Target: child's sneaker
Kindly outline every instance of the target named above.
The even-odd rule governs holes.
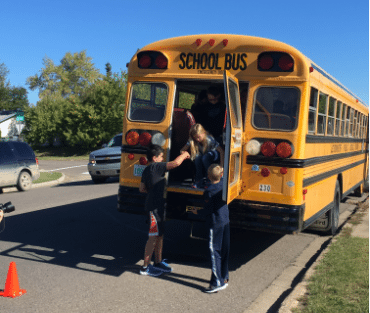
[[[221,286],[215,286],[211,285],[204,290],[204,292],[209,293],[215,293],[226,288],[227,288],[228,284],[225,284]]]
[[[154,264],[154,268],[155,268],[162,271],[163,272],[167,273],[172,272],[172,268],[164,261],[166,260],[162,260],[160,263]]]
[[[155,277],[159,276],[164,272],[158,269],[157,269],[150,264],[145,268],[143,266],[140,271],[140,275],[145,275]]]

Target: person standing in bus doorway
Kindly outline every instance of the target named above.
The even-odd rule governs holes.
[[[202,124],[201,118],[203,117],[201,116],[202,110],[202,106],[204,106],[207,101],[207,90],[203,89],[205,90],[200,91],[194,103],[191,107],[190,111],[192,114],[196,122]]]
[[[216,140],[222,146],[222,136],[224,123],[225,119],[226,105],[221,96],[222,96],[219,88],[215,86],[210,86],[207,90],[207,100],[205,104],[200,108],[200,122],[203,126]]]
[[[212,164],[208,170],[208,177],[211,183],[204,193],[204,199],[205,203],[204,208],[207,216],[206,219],[209,230],[209,245],[211,261],[211,267],[212,273],[209,287],[204,290],[207,293],[214,293],[227,287],[229,282],[229,273],[228,268],[230,245],[230,233],[229,212],[228,207],[226,202],[222,200],[223,178],[223,168],[217,164]]]
[[[201,124],[194,124],[191,128],[189,132],[189,139],[187,143],[180,151],[180,153],[183,153],[189,149],[190,149],[191,160],[195,161],[194,162],[196,171],[195,176],[195,181],[192,186],[192,188],[201,188],[205,187],[205,181],[207,170],[212,163],[220,162],[223,166],[224,158],[224,151],[223,149],[213,136],[212,136],[205,130]]]
[[[149,216],[149,237],[145,247],[144,258],[144,264],[140,271],[140,275],[158,276],[165,272],[171,272],[172,268],[162,259],[163,244],[164,226],[166,213],[165,208],[164,190],[165,186],[165,178],[164,176],[167,171],[175,168],[181,165],[184,160],[190,158],[190,156],[188,152],[180,154],[175,160],[168,162],[163,162],[163,157],[164,153],[163,148],[157,145],[152,145],[147,152],[147,157],[150,164],[144,169],[139,187],[139,191],[143,193],[147,193],[145,204],[145,209]],[[154,251],[155,261],[154,266],[150,264],[153,253]]]

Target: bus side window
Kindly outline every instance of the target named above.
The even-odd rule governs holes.
[[[318,94],[318,90],[312,87],[311,88],[310,103],[309,108],[308,131],[310,133],[315,133],[316,129],[316,114],[317,106]]]

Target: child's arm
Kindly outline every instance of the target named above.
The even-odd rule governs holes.
[[[139,191],[142,193],[147,193],[147,190],[145,184],[142,182],[141,182],[139,187]]]
[[[188,142],[180,151],[181,154],[189,149],[190,146]]]
[[[188,152],[187,151],[183,151],[176,159],[172,161],[167,163],[166,166],[167,170],[170,170],[175,168],[181,165],[184,160],[190,158],[190,156]]]
[[[223,168],[224,164],[224,151],[222,147],[220,146],[219,145],[216,149],[220,154],[220,164]]]

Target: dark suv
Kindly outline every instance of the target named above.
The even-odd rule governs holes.
[[[38,166],[38,161],[31,147],[27,144],[23,142],[10,141],[8,142],[0,142],[0,192],[2,191],[2,187],[16,186],[19,191],[29,190],[32,185],[32,181],[39,178],[40,174]]]

